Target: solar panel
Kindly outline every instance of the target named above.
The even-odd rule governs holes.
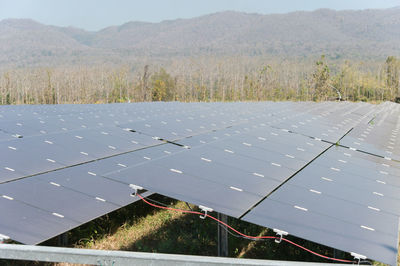
[[[41,134],[39,132],[31,128],[24,126],[24,122],[20,120],[16,120],[18,121],[7,121],[1,122],[1,128],[2,132],[4,132],[16,138],[19,136],[29,136],[37,134]]]
[[[62,218],[66,217],[76,222],[83,223],[110,211],[116,208],[116,206],[107,202],[96,200],[96,198],[64,188],[48,182],[43,182],[36,179],[25,179],[0,185],[0,193],[13,198],[14,199],[47,211],[50,213],[54,213],[61,214],[57,217]],[[41,196],[45,193],[46,197]]]
[[[400,129],[400,107],[391,103],[373,105],[365,103],[329,102],[189,103],[154,103],[87,105],[0,106],[0,208],[4,213],[13,212],[11,216],[0,221],[0,232],[24,243],[37,243],[134,201],[129,184],[139,185],[150,191],[199,205],[210,207],[216,211],[261,225],[285,230],[291,234],[340,249],[360,253],[384,262],[393,263],[396,255],[400,192],[399,142],[397,135]],[[15,225],[24,227],[26,231],[18,231]],[[32,222],[24,221],[23,211]]]
[[[145,149],[128,156],[131,160],[142,155],[131,166],[106,175],[109,178],[141,186],[155,192],[212,208],[235,217],[239,217],[288,178],[327,148],[329,144],[296,134],[275,130],[268,127],[261,128],[246,124],[246,126],[236,126],[203,135],[195,136],[177,141],[185,147],[178,147],[174,145],[178,152],[165,154],[158,152],[161,156],[154,158],[153,154],[157,149]],[[163,145],[156,147],[161,151],[165,149]],[[269,134],[276,131],[280,134]],[[214,197],[208,193],[215,193]],[[261,135],[267,137],[255,137]],[[241,201],[240,205],[235,201]],[[306,147],[303,149],[298,145]],[[192,143],[196,145],[188,145]]]
[[[4,166],[0,168],[0,181],[1,183],[17,179],[25,175],[24,173],[18,171],[13,168],[6,166]]]
[[[36,138],[31,139],[20,139],[0,143],[0,151],[1,149],[0,158],[1,164],[3,168],[9,170],[9,174],[1,177],[15,177],[15,172],[20,173],[17,177],[21,177],[39,173],[64,167],[64,166],[58,159],[58,157],[56,162],[54,155],[60,156],[64,152],[61,147],[46,143],[44,139]],[[12,176],[10,172],[13,172]]]
[[[60,186],[88,196],[102,202],[107,202],[116,206],[122,207],[132,202],[132,197],[129,196],[132,192],[132,189],[126,184],[119,183],[109,179],[103,178],[101,175],[102,172],[111,172],[122,168],[118,165],[108,165],[103,162],[96,162],[94,163],[87,164],[65,169],[57,172],[44,174],[37,176],[38,179],[54,186]]]
[[[318,106],[306,111],[274,124],[273,126],[280,129],[290,130],[290,131],[315,138],[322,139],[334,143],[355,126],[363,121],[367,121],[373,117],[372,110],[365,108],[369,106],[359,106],[354,108],[354,106],[350,109],[346,108],[342,108],[341,103],[338,103],[334,106],[328,106],[326,103],[324,107]],[[368,110],[368,112],[362,112],[362,114],[356,113],[361,108]]]
[[[388,167],[383,165],[385,160],[375,156],[363,154],[360,157],[358,152],[339,147],[333,147],[323,156],[319,157],[246,215],[244,220],[272,228],[278,228],[293,234],[319,243],[323,243],[338,249],[364,254],[368,254],[371,258],[391,264],[397,260],[397,244],[400,200],[399,195],[400,189],[398,185],[397,178],[380,170]],[[332,235],[328,240],[326,235]]]
[[[275,179],[280,180],[284,179],[288,177],[295,172],[293,170],[281,165],[281,161],[270,158],[271,161],[244,156],[240,155],[237,151],[234,146],[224,146],[218,149],[206,146],[204,147],[190,150],[190,153],[197,157],[199,161],[202,158],[208,158],[213,161],[220,163],[229,167],[233,169],[240,169],[245,171],[248,173],[259,173],[265,176],[275,177]]]
[[[383,157],[390,158],[396,160],[400,160],[400,152],[396,148],[400,143],[397,137],[400,128],[399,123],[395,124],[387,122],[387,116],[378,116],[373,119],[374,123],[371,122],[365,125],[361,125],[351,132],[340,141],[341,145],[346,146],[352,149],[355,149]],[[393,116],[400,116],[400,112],[394,112]]]
[[[1,203],[0,209],[8,216],[0,222],[1,231],[15,240],[28,244],[36,244],[114,210],[138,200],[130,196],[132,191],[128,184],[124,184],[101,177],[100,173],[112,172],[124,167],[107,159],[101,162],[97,161],[40,175],[31,178],[26,178],[0,185],[0,198],[18,203]],[[10,219],[16,219],[15,223],[10,225]],[[49,227],[48,222],[55,223]],[[21,221],[28,219],[30,221]]]
[[[155,163],[150,163],[126,169],[122,171],[106,175],[108,177],[117,180],[142,186],[152,191],[174,198],[190,202],[194,204],[207,206],[232,216],[237,217],[245,210],[250,207],[253,203],[258,201],[261,197],[245,191],[236,190],[217,182],[208,180],[204,178],[199,178],[186,173],[181,170],[162,166]]]
[[[268,155],[278,158],[284,158],[285,160],[292,159],[291,162],[299,160],[308,162],[310,160],[329,146],[329,144],[305,137],[300,135],[272,130],[272,131],[259,134],[252,133],[235,136],[223,142],[216,142],[212,147],[220,147],[224,145],[233,145],[244,154],[249,155],[254,153],[255,158],[262,158]]]
[[[166,144],[161,145],[152,147],[151,149],[144,149],[136,151],[136,152],[112,158],[117,161],[119,161],[127,159],[126,164],[128,166],[134,166],[135,164],[136,163],[131,163],[129,162],[130,158],[134,158],[135,157],[140,158],[140,163],[145,162],[150,160],[154,160],[169,156],[172,154],[178,153],[184,151],[184,148],[180,146],[166,143],[168,144]]]
[[[215,111],[209,112],[206,110],[199,109],[201,110],[186,110],[186,112],[182,111],[178,113],[170,114],[170,116],[166,115],[161,116],[156,119],[143,119],[143,121],[135,121],[128,123],[121,124],[120,126],[126,128],[151,136],[155,136],[166,140],[173,141],[199,134],[206,133],[211,131],[223,129],[238,123],[243,122],[240,118],[243,113],[234,112],[227,113],[221,112],[217,115]],[[240,119],[236,120],[236,115],[238,115]]]
[[[373,233],[371,230],[362,228],[362,222],[356,225],[349,223],[311,211],[304,211],[288,204],[267,199],[260,205],[243,218],[245,221],[273,228],[284,230],[299,237],[339,249],[360,254],[367,254],[367,256],[376,260],[391,264],[396,266],[397,242],[397,237],[380,232]],[[393,232],[398,232],[398,227],[392,228]],[[304,208],[302,206],[297,207]]]
[[[27,244],[36,244],[59,234],[65,231],[80,225],[80,223],[66,218],[63,219],[48,212],[13,199],[8,196],[5,199],[4,194],[0,199],[0,210],[2,214],[7,214],[2,216],[0,220],[0,226],[2,234],[8,236],[14,240]]]
[[[16,178],[37,174],[77,164],[88,162],[93,160],[116,155],[154,145],[162,144],[163,142],[150,137],[130,132],[125,132],[121,129],[115,130],[110,130],[107,128],[100,131],[94,131],[84,130],[33,137],[11,140],[13,141],[0,142],[0,150],[3,152],[0,154],[1,164],[4,173],[1,177],[2,180],[10,180]]]

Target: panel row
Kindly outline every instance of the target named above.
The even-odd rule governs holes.
[[[385,263],[396,265],[398,240],[400,208],[400,164],[378,157],[340,147],[334,146],[300,172],[245,216],[244,220],[264,226],[283,230],[300,237],[319,243],[350,252],[355,252]]]

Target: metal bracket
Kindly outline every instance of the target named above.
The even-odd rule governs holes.
[[[214,211],[213,210],[212,208],[207,207],[200,205],[199,204],[199,208],[203,211],[204,211],[204,215],[200,215],[201,220],[202,219],[205,219],[207,217],[207,213],[210,212]]]
[[[143,190],[143,187],[137,185],[131,184],[128,186],[134,190],[134,193],[131,194],[132,198],[133,197],[137,196],[139,190]]]
[[[276,244],[277,243],[281,243],[283,236],[287,236],[289,233],[285,231],[278,229],[273,229],[273,230],[279,237],[279,239],[275,239]]]
[[[349,253],[352,255],[350,256],[353,256],[355,260],[358,260],[358,265],[360,265],[360,261],[362,260],[366,260],[368,258],[364,255],[363,255],[353,252]]]
[[[6,243],[9,239],[10,241],[10,237],[2,234],[0,234],[0,244]]]

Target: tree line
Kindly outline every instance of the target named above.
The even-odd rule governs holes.
[[[178,61],[154,65],[109,67],[105,65],[97,66],[74,66],[4,70],[0,70],[0,104],[53,104],[76,103],[105,103],[155,101],[257,101],[274,100],[317,101],[337,99],[340,93],[343,100],[358,101],[382,101],[393,100],[400,96],[400,59],[390,56],[384,62],[372,64],[345,61],[340,64],[328,63],[324,55],[313,62],[298,62],[271,60],[266,64],[262,62],[247,61],[231,58],[218,61],[200,60]]]

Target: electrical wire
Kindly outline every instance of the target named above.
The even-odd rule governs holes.
[[[221,226],[219,223],[219,227],[226,231],[228,234],[234,237],[239,238],[250,240],[253,240],[233,233],[226,228],[227,227]],[[166,207],[168,207],[171,206],[164,203],[160,202],[150,198],[146,198],[147,200],[157,204]],[[185,202],[186,206],[188,207],[190,211],[193,211],[193,209],[188,202]],[[261,240],[260,238],[259,240]],[[253,241],[255,241],[254,239]]]
[[[189,210],[178,209],[170,207],[155,204],[148,201],[139,194],[135,194],[143,201],[149,205],[156,208],[184,213],[195,214],[211,218],[218,223],[223,225],[228,228],[239,236],[248,239],[252,240],[279,239],[297,247],[316,256],[329,260],[346,263],[358,263],[355,261],[347,260],[334,258],[320,254],[296,243],[287,239],[283,237],[282,238],[274,236],[250,236],[240,232],[234,228],[218,219],[208,214],[205,214],[197,211]]]
[[[224,229],[228,234],[236,238],[238,238],[254,241],[266,241],[266,239],[252,239],[241,236],[233,233],[229,231],[226,227],[221,225],[220,223],[219,226],[219,227]],[[362,265],[373,265],[370,261],[366,260],[361,260],[359,264]]]
[[[219,225],[220,227],[224,229],[227,233],[234,237],[239,238],[255,241],[260,241],[264,239],[252,239],[236,234],[235,234],[230,231],[225,227],[220,224]],[[145,199],[149,201],[150,201],[164,207],[169,207],[171,206],[164,203],[158,201],[150,198],[149,197]],[[190,203],[186,202],[185,203],[190,210],[191,211],[193,211],[193,208],[188,204]]]

